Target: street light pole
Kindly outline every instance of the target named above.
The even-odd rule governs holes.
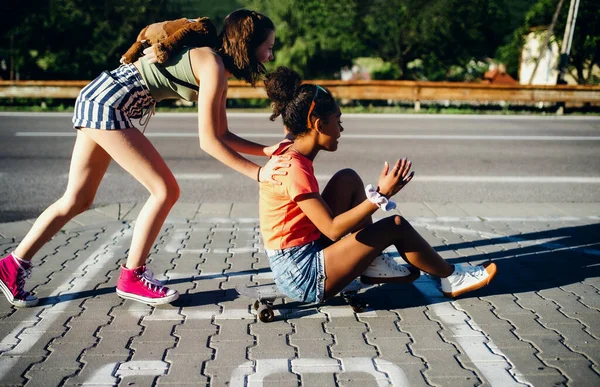
[[[562,84],[566,84],[565,77],[566,70],[568,66],[569,60],[569,55],[572,43],[574,32],[576,19],[580,0],[571,0],[562,45],[561,50],[561,54],[559,60],[557,81],[556,84],[558,85]]]

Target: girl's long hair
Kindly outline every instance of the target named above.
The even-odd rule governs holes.
[[[225,18],[223,28],[218,38],[218,45],[216,49],[218,53],[222,58],[226,69],[232,73],[236,78],[244,80],[254,86],[262,77],[266,72],[264,65],[258,61],[255,54],[256,50],[267,38],[270,32],[275,30],[273,22],[266,16],[257,12],[245,9],[241,9],[231,13]]]

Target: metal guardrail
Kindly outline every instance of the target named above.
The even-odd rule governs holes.
[[[523,85],[498,85],[479,83],[436,82],[394,81],[365,81],[313,80],[306,83],[316,83],[328,87],[338,99],[361,100],[386,100],[407,101],[415,103],[415,109],[419,110],[421,101],[460,101],[533,103],[542,102],[558,102],[600,105],[600,86],[565,85],[555,86]],[[75,99],[80,91],[89,81],[0,81],[0,98],[42,98]],[[242,81],[229,81],[228,98],[233,99],[268,98],[261,82],[255,89]]]

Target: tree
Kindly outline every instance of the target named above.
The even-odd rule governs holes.
[[[221,0],[217,1],[197,0],[169,0],[167,3],[167,9],[170,14],[180,16],[173,16],[177,18],[183,17],[194,18],[204,16],[209,17],[219,31],[221,29],[222,22],[227,15],[236,9],[243,8],[241,4],[238,0]]]
[[[402,69],[404,79],[416,77],[409,68],[409,62],[419,59],[422,64],[424,78],[431,80],[446,80],[451,68],[457,65],[464,66],[474,58],[478,59],[492,56],[506,33],[505,26],[508,15],[502,0],[374,0],[369,8],[366,17],[368,46],[372,48],[372,52],[378,54],[385,60],[395,63]]]
[[[134,42],[139,30],[148,24],[165,18],[168,14],[165,9],[166,0],[106,0],[98,1],[76,0],[28,0],[25,4],[26,8],[15,9],[7,14],[2,14],[1,20],[4,25],[1,31],[3,42],[13,41],[13,47],[3,46],[4,55],[12,57],[22,79],[91,79],[104,69],[118,66],[121,54]]]
[[[594,75],[594,68],[600,67],[600,2],[591,0],[581,0],[574,33],[570,56],[569,68],[570,72],[574,75],[579,84],[600,84],[600,79],[598,74]],[[560,31],[564,31],[564,27],[566,22],[566,12],[564,22],[559,25]]]
[[[335,0],[255,0],[246,2],[246,6],[251,9],[255,9],[264,13],[272,19],[276,27],[277,35],[275,62],[271,67],[283,65],[295,69],[305,78],[313,78],[330,77],[344,66],[351,64],[353,58],[360,56],[365,52],[361,34],[364,24],[362,20],[362,9],[370,2],[362,0],[350,0],[342,2]]]
[[[594,66],[600,66],[600,2],[593,0],[581,0],[579,6],[570,55],[569,65],[567,69],[574,77],[579,84],[598,84],[600,80],[593,72]],[[518,74],[518,62],[525,37],[533,27],[549,25],[559,0],[537,0],[526,15],[524,23],[514,33],[512,41],[501,47],[498,52],[498,57],[506,62],[509,73],[514,75]],[[568,13],[568,6],[562,9],[554,28],[554,39],[559,45],[563,44],[562,39]]]

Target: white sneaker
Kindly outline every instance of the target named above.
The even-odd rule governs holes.
[[[420,277],[420,270],[410,266],[398,264],[394,259],[386,254],[383,254],[378,256],[362,274],[360,280],[364,283],[368,284],[389,283],[410,283]]]
[[[495,263],[487,263],[487,264],[475,266],[463,265],[454,265],[454,272],[446,278],[442,278],[441,281],[442,293],[448,297],[457,297],[465,293],[479,289],[489,284],[496,274],[497,269]]]

